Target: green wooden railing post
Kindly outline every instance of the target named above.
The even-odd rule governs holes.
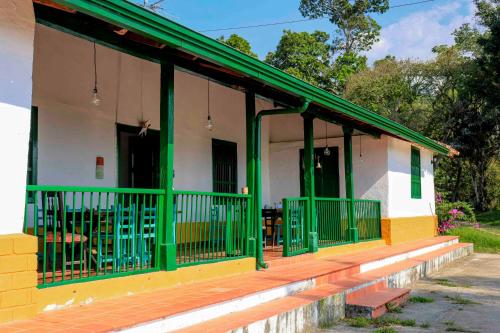
[[[255,105],[255,92],[247,90],[245,95],[246,115],[246,184],[248,188],[248,193],[254,197],[255,192],[254,190],[255,162],[255,122],[254,122],[256,110]],[[255,200],[251,200],[248,202],[248,206],[247,230],[247,255],[251,256],[255,256],[257,249],[257,236],[256,231],[257,226],[255,225],[253,216],[254,212],[254,206]]]
[[[346,198],[349,199],[348,212],[349,230],[350,238],[352,242],[359,242],[358,231],[356,223],[354,201],[354,176],[353,172],[352,151],[352,135],[353,129],[348,127],[343,126],[344,138],[344,156],[345,174],[345,178]]]
[[[167,270],[175,270],[177,266],[176,263],[176,248],[175,233],[176,229],[174,215],[173,179],[174,157],[174,66],[170,63],[161,63],[161,70],[160,117],[160,188],[165,190],[162,221],[160,221],[160,244],[159,248],[160,268]]]
[[[282,208],[283,220],[283,256],[287,257],[290,256],[290,243],[291,245],[290,239],[291,233],[289,217],[289,206],[288,199],[284,198],[282,204],[283,204]]]
[[[314,167],[314,148],[313,123],[314,117],[308,114],[303,114],[304,146],[304,164],[305,168],[304,173],[304,194],[308,199],[307,203],[306,228],[307,233],[306,236],[306,244],[309,248],[309,252],[316,252],[318,248],[318,243],[316,219],[315,198],[315,181],[314,177],[315,173]]]

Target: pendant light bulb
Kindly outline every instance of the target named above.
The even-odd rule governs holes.
[[[213,122],[210,115],[208,115],[207,119],[207,123],[205,127],[210,131],[212,131],[212,130],[214,126]]]
[[[328,146],[326,146],[323,153],[324,153],[324,156],[330,156],[331,152]]]
[[[329,148],[328,145],[328,124],[329,123],[325,122],[325,143],[324,156],[330,156],[331,153]]]
[[[94,88],[92,94],[92,98],[91,103],[96,107],[100,105],[101,101],[101,99],[98,93],[98,92],[97,88]]]
[[[320,162],[319,155],[317,159],[317,163],[316,167],[317,169],[321,169],[322,167]]]

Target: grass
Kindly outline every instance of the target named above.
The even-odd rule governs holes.
[[[417,296],[411,296],[409,300],[410,303],[430,303],[434,302],[434,299],[429,297]]]
[[[411,327],[415,327],[417,322],[413,319],[400,319],[395,317],[389,316],[384,316],[372,320],[373,325],[377,327],[385,327],[393,325],[397,325]]]
[[[476,218],[479,223],[482,224],[487,225],[490,227],[496,227],[500,228],[500,210],[496,209],[494,210],[489,211],[482,213],[476,214]]]
[[[372,332],[377,333],[397,333],[398,331],[391,327],[382,327],[384,328],[379,328]]]
[[[455,332],[474,333],[479,333],[479,332],[463,328],[464,327],[458,326],[452,321],[447,321],[443,323],[447,326],[446,331],[449,332]]]
[[[455,283],[447,279],[442,278],[440,279],[436,279],[435,282],[436,283],[443,286],[450,287],[455,287],[459,286]]]
[[[462,305],[466,305],[481,304],[479,303],[466,298],[464,298],[458,295],[454,296],[445,296],[445,298],[452,302],[452,303]]]
[[[365,328],[371,325],[372,323],[373,322],[369,319],[364,317],[356,317],[348,320],[348,324],[352,327],[363,328]]]
[[[418,326],[421,328],[427,329],[430,328],[431,325],[429,323],[425,322],[423,323],[422,323]]]
[[[401,313],[402,311],[401,307],[394,303],[387,303],[386,306],[387,311],[390,313]]]
[[[491,253],[500,253],[500,236],[495,234],[491,232],[472,227],[460,227],[458,228],[452,229],[446,234],[457,236],[459,236],[461,242],[474,243],[474,252]]]

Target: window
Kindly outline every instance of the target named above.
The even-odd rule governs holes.
[[[231,142],[214,139],[212,141],[212,151],[213,173],[213,192],[230,193],[237,193],[237,144],[232,142]]]
[[[38,142],[38,107],[32,105],[31,114],[30,126],[29,145],[28,157],[27,176],[27,185],[37,185],[37,164]]]
[[[411,198],[416,199],[421,199],[421,172],[420,151],[418,148],[412,147],[411,150]]]

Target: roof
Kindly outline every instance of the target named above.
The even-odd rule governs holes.
[[[52,0],[58,3],[132,31],[193,55],[204,58],[247,77],[263,82],[268,85],[291,94],[310,101],[314,104],[370,125],[389,134],[415,143],[437,153],[449,154],[449,148],[406,127],[299,79],[257,59],[243,53],[226,45],[137,5],[123,0]]]

